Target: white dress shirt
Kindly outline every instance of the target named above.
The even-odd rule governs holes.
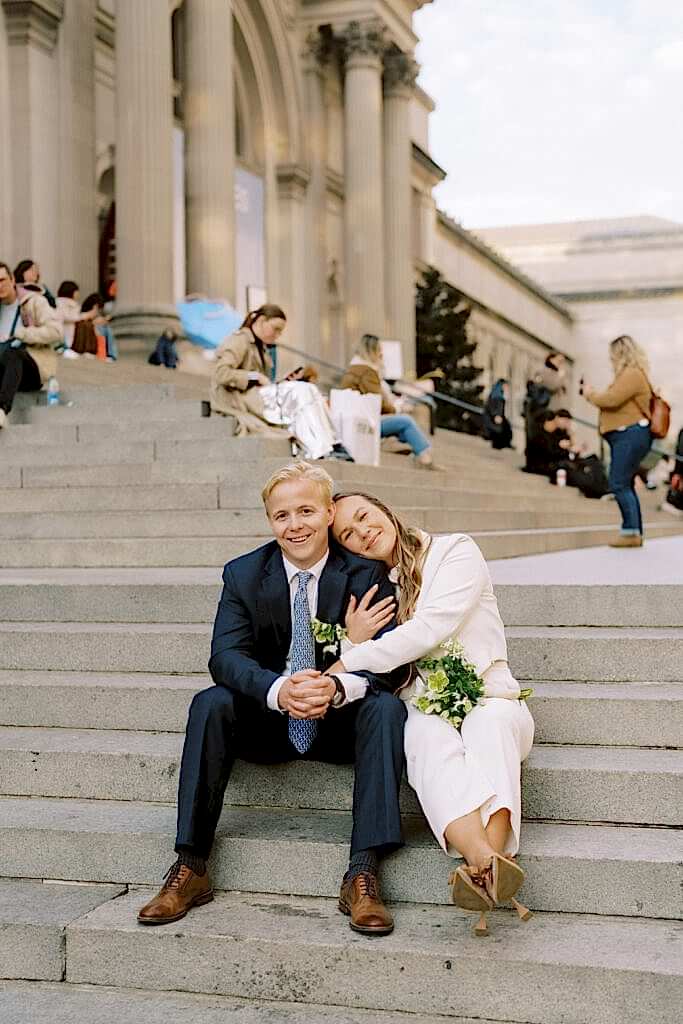
[[[312,618],[316,617],[317,609],[319,581],[329,556],[329,550],[318,563],[305,570],[296,567],[283,556],[283,563],[290,590],[290,610],[292,623],[294,616],[294,602],[298,586],[298,572],[307,572],[311,574],[307,587],[308,603]],[[367,689],[367,682],[363,677],[350,673],[335,673],[343,684],[346,694],[345,704],[360,699],[365,696]],[[284,682],[291,674],[291,642],[283,675],[276,679],[267,694],[267,705],[269,709],[284,712],[278,703],[279,690]]]

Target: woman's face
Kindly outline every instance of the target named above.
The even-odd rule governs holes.
[[[396,530],[390,519],[376,506],[361,496],[354,495],[337,500],[334,521],[332,527],[333,535],[338,542],[349,551],[373,560],[382,561],[391,566],[393,562],[393,554],[397,538]]]
[[[275,344],[286,327],[286,321],[281,318],[267,319],[260,315],[253,324],[254,333],[266,344]]]
[[[32,264],[24,273],[24,282],[38,284],[40,279],[40,271],[37,264]]]

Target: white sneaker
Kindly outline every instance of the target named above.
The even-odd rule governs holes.
[[[67,348],[62,353],[63,358],[68,359],[78,359],[80,354],[75,352],[71,349]]]
[[[7,416],[6,412],[2,409],[0,409],[0,429],[7,425]]]

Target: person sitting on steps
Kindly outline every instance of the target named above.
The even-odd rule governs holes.
[[[356,932],[383,936],[393,930],[393,918],[381,900],[377,877],[379,859],[402,845],[399,792],[403,768],[403,732],[406,705],[392,692],[407,676],[402,670],[395,674],[327,674],[324,648],[314,640],[312,617],[331,626],[341,625],[351,596],[361,603],[375,629],[382,631],[394,622],[394,592],[384,567],[329,544],[328,529],[334,517],[331,477],[321,468],[300,461],[278,471],[262,489],[266,512],[275,540],[225,565],[224,584],[214,626],[209,667],[215,685],[195,695],[190,708],[179,779],[176,859],[159,893],[139,911],[138,922],[156,926],[179,920],[191,909],[214,898],[207,867],[229,777],[236,757],[259,763],[317,760],[332,763],[355,762],[350,863],[341,886],[339,906]]]
[[[349,608],[346,619],[348,635],[342,642],[342,657],[329,671],[392,672],[405,663],[442,655],[441,643],[455,638],[484,684],[484,698],[463,719],[459,730],[436,714],[422,712],[412,701],[425,692],[419,670],[400,694],[407,707],[405,738],[407,774],[438,843],[446,854],[465,857],[466,865],[455,868],[449,879],[452,901],[460,908],[482,914],[474,932],[487,935],[486,912],[510,900],[523,921],[532,916],[526,907],[514,898],[524,879],[524,872],[513,860],[519,848],[521,824],[521,763],[531,752],[534,722],[508,665],[506,639],[487,565],[476,543],[466,534],[434,536],[405,525],[392,509],[371,495],[353,492],[334,495],[336,511],[332,528],[336,540],[350,552],[382,563],[398,584],[398,625],[380,636],[364,608]]]
[[[331,458],[354,462],[353,458],[337,438],[326,403],[315,384],[290,377],[277,384],[270,379],[273,365],[269,352],[286,328],[286,315],[278,305],[265,304],[247,315],[239,330],[225,340],[218,348],[210,392],[210,404],[213,412],[234,417],[237,422],[236,434],[240,436],[253,433],[283,437],[283,427],[300,448],[303,455],[308,459]]]
[[[383,378],[383,362],[380,338],[375,335],[364,334],[357,345],[350,364],[341,382],[341,388],[355,390],[363,394],[380,394],[382,402],[380,428],[382,438],[395,437],[410,447],[416,465],[422,468],[434,469],[431,443],[414,420],[404,409],[405,400],[394,396]]]
[[[0,430],[5,426],[17,392],[39,391],[48,378],[56,373],[57,362],[54,346],[60,342],[62,329],[57,313],[40,293],[18,289],[8,264],[0,261]]]

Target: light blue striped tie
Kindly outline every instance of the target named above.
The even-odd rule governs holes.
[[[291,674],[307,669],[315,669],[315,645],[311,622],[311,615],[308,601],[307,586],[312,574],[308,572],[298,572],[298,587],[295,597],[293,614],[292,633]],[[318,725],[317,720],[298,719],[290,717],[288,724],[288,733],[290,741],[298,752],[304,754],[311,746],[317,733]]]

